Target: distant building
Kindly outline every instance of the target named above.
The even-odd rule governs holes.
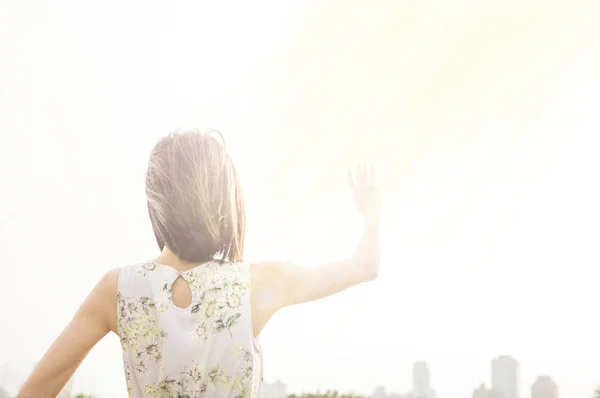
[[[371,396],[371,398],[388,398],[388,396],[386,392],[386,388],[383,386],[377,386]]]
[[[473,391],[472,398],[498,398],[497,396],[492,389],[487,389],[484,383],[482,383],[479,388],[478,388]]]
[[[558,387],[557,385],[550,376],[538,376],[538,377],[531,387],[531,398],[558,398]]]
[[[413,366],[413,393],[416,398],[428,398],[429,391],[430,385],[430,373],[427,364],[424,362],[416,362]]]
[[[391,393],[387,394],[386,389],[384,386],[379,386],[377,387],[376,387],[372,395],[371,394],[371,398],[412,398],[412,394],[411,393],[405,394]]]
[[[411,394],[413,398],[436,398],[436,395],[434,391],[431,386],[431,381],[430,372],[428,366],[426,362],[415,362],[413,366],[413,389]]]
[[[277,382],[271,383],[263,383],[262,387],[263,391],[262,398],[287,398],[287,387],[284,383],[279,380],[275,381]]]
[[[510,356],[500,356],[492,361],[492,389],[497,398],[519,398],[518,389],[518,362]]]

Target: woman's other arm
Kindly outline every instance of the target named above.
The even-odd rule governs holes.
[[[364,218],[364,223],[362,236],[354,253],[346,259],[317,266],[306,266],[276,261],[268,261],[252,265],[252,292],[254,327],[255,334],[259,334],[266,321],[279,309],[283,307],[317,300],[334,294],[359,284],[373,280],[378,276],[380,257],[380,232],[381,194],[375,182],[375,170],[373,164],[360,164],[354,172],[349,172],[349,182],[358,208]]]
[[[96,343],[100,340],[110,331],[116,329],[117,287],[118,269],[106,274],[100,281],[84,301],[69,324],[54,342],[38,364],[23,386],[16,398],[56,397],[61,390]]]

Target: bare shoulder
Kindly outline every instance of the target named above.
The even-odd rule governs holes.
[[[95,289],[100,291],[102,293],[106,293],[110,298],[113,292],[116,300],[116,295],[118,288],[118,280],[121,268],[116,268],[111,270],[104,274],[98,283]]]
[[[285,305],[283,297],[288,279],[286,269],[288,268],[285,262],[269,260],[270,261],[263,261],[250,264],[251,284],[252,295],[261,302],[263,306],[266,305],[265,300],[268,301],[269,310],[275,311]]]
[[[303,272],[310,268],[300,266],[290,262],[273,260],[268,260],[250,264],[251,281],[254,291],[258,291],[267,292],[271,295],[281,296],[289,294],[289,290],[302,278]],[[282,302],[277,305],[286,305],[286,302]],[[278,297],[281,299],[284,297]]]
[[[276,311],[281,308],[296,303],[297,290],[299,286],[306,286],[310,284],[305,280],[309,271],[313,270],[313,267],[305,267],[285,261],[269,260],[251,264],[251,279],[253,295],[258,298],[261,302],[267,301],[269,310]]]
[[[90,310],[99,314],[108,324],[110,329],[116,333],[117,331],[117,306],[118,280],[121,268],[116,268],[105,273],[88,297],[87,302],[95,308],[91,308]]]
[[[284,262],[279,261],[268,260],[270,261],[264,261],[252,263],[250,265],[250,270],[252,283],[257,285],[261,285],[268,284],[272,282],[282,276],[284,266]]]
[[[114,287],[116,288],[118,282],[118,278],[122,267],[118,267],[111,270],[105,273],[101,279],[100,282],[101,283],[107,287]]]

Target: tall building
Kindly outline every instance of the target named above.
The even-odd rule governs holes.
[[[431,386],[431,381],[430,372],[428,366],[426,362],[415,362],[413,366],[413,383],[412,398],[434,398],[437,396]]]
[[[430,383],[430,373],[427,364],[424,362],[415,362],[413,366],[413,393],[416,398],[427,398],[429,393]]]
[[[510,356],[500,356],[492,361],[492,389],[498,398],[518,398],[518,362]]]
[[[263,383],[262,390],[262,394],[263,398],[287,398],[287,387],[284,383],[279,380],[275,381],[277,382],[271,383]]]
[[[557,385],[550,376],[538,376],[538,377],[531,387],[531,398],[558,398],[558,387]]]

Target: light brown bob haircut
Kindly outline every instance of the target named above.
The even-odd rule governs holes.
[[[202,263],[215,260],[223,262],[243,262],[245,226],[245,209],[241,186],[233,162],[225,148],[222,135],[216,131],[201,132],[192,130],[172,133],[160,140],[151,152],[146,179],[146,190],[149,215],[157,242],[161,252],[166,245],[180,260],[191,263]],[[220,142],[214,135],[221,137]]]

